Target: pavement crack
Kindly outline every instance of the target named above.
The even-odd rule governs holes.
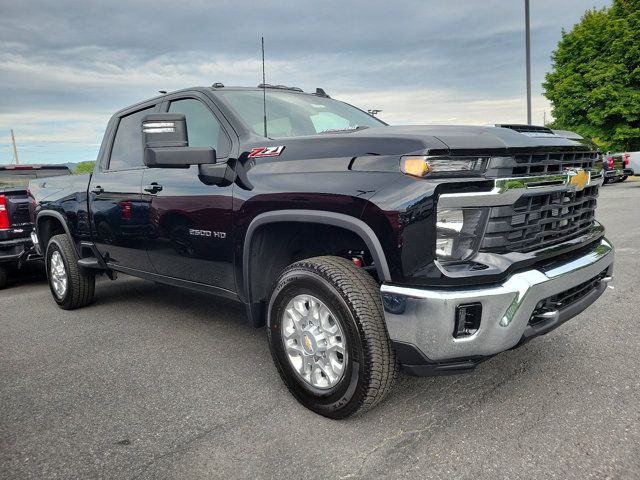
[[[440,426],[444,426],[454,421],[453,415],[456,411],[452,411],[444,418],[435,418],[427,424],[419,428],[407,429],[400,429],[395,433],[385,437],[378,443],[364,454],[358,468],[354,471],[338,478],[342,479],[361,478],[367,463],[375,453],[381,449],[390,442],[397,441],[411,435],[417,436]],[[451,397],[461,380],[457,378],[441,390],[441,394],[438,400],[432,402],[429,406],[412,417],[413,422],[430,415],[434,415]],[[469,406],[475,406],[482,403],[496,391],[507,383],[520,375],[526,370],[526,366],[519,366],[511,371],[509,374],[495,382],[487,389],[469,403]]]
[[[136,475],[132,477],[132,480],[140,479],[148,470],[151,466],[168,457],[187,451],[191,445],[210,434],[220,427],[219,424],[218,426],[205,430],[176,446],[161,454],[156,456],[141,467],[141,471]]]
[[[355,478],[360,476],[368,459],[378,450],[383,447],[386,443],[395,439],[400,438],[406,433],[401,428],[398,432],[393,435],[383,438],[381,442],[380,442],[367,452],[363,456],[360,465],[356,471],[343,476],[339,477],[340,479]]]

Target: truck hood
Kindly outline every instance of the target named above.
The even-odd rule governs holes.
[[[450,153],[465,154],[506,155],[521,150],[549,149],[584,150],[589,148],[583,143],[551,134],[541,136],[519,132],[508,128],[473,126],[445,126],[414,125],[410,126],[384,126],[337,133],[285,138],[249,145],[248,149],[264,146],[284,146],[280,159],[302,160],[309,158],[323,158],[354,157],[372,155],[399,155],[422,152],[426,154],[445,154]]]

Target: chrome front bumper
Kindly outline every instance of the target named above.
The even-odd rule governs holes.
[[[405,343],[415,347],[431,362],[445,362],[455,359],[490,356],[514,347],[525,337],[544,332],[529,325],[531,317],[539,302],[595,278],[605,270],[610,274],[614,258],[613,246],[604,238],[584,254],[563,263],[557,262],[546,268],[534,269],[514,274],[501,284],[473,287],[430,289],[404,287],[385,284],[381,287],[387,327],[392,341]],[[477,302],[483,304],[479,330],[470,337],[454,338],[456,306]],[[559,311],[550,323],[557,325],[576,315],[599,297],[610,279],[607,275],[599,285],[576,306]]]

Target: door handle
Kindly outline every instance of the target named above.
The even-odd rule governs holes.
[[[93,193],[97,195],[98,195],[105,192],[104,191],[103,187],[99,186],[95,186],[91,191]]]
[[[149,184],[144,187],[144,191],[148,192],[152,194],[159,193],[157,192],[162,191],[163,187],[154,181],[153,183]]]

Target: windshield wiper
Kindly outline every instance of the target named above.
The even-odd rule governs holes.
[[[352,126],[344,128],[329,129],[318,132],[319,134],[336,133],[348,133],[359,130],[370,128],[369,126],[363,125],[359,125],[355,126]]]

